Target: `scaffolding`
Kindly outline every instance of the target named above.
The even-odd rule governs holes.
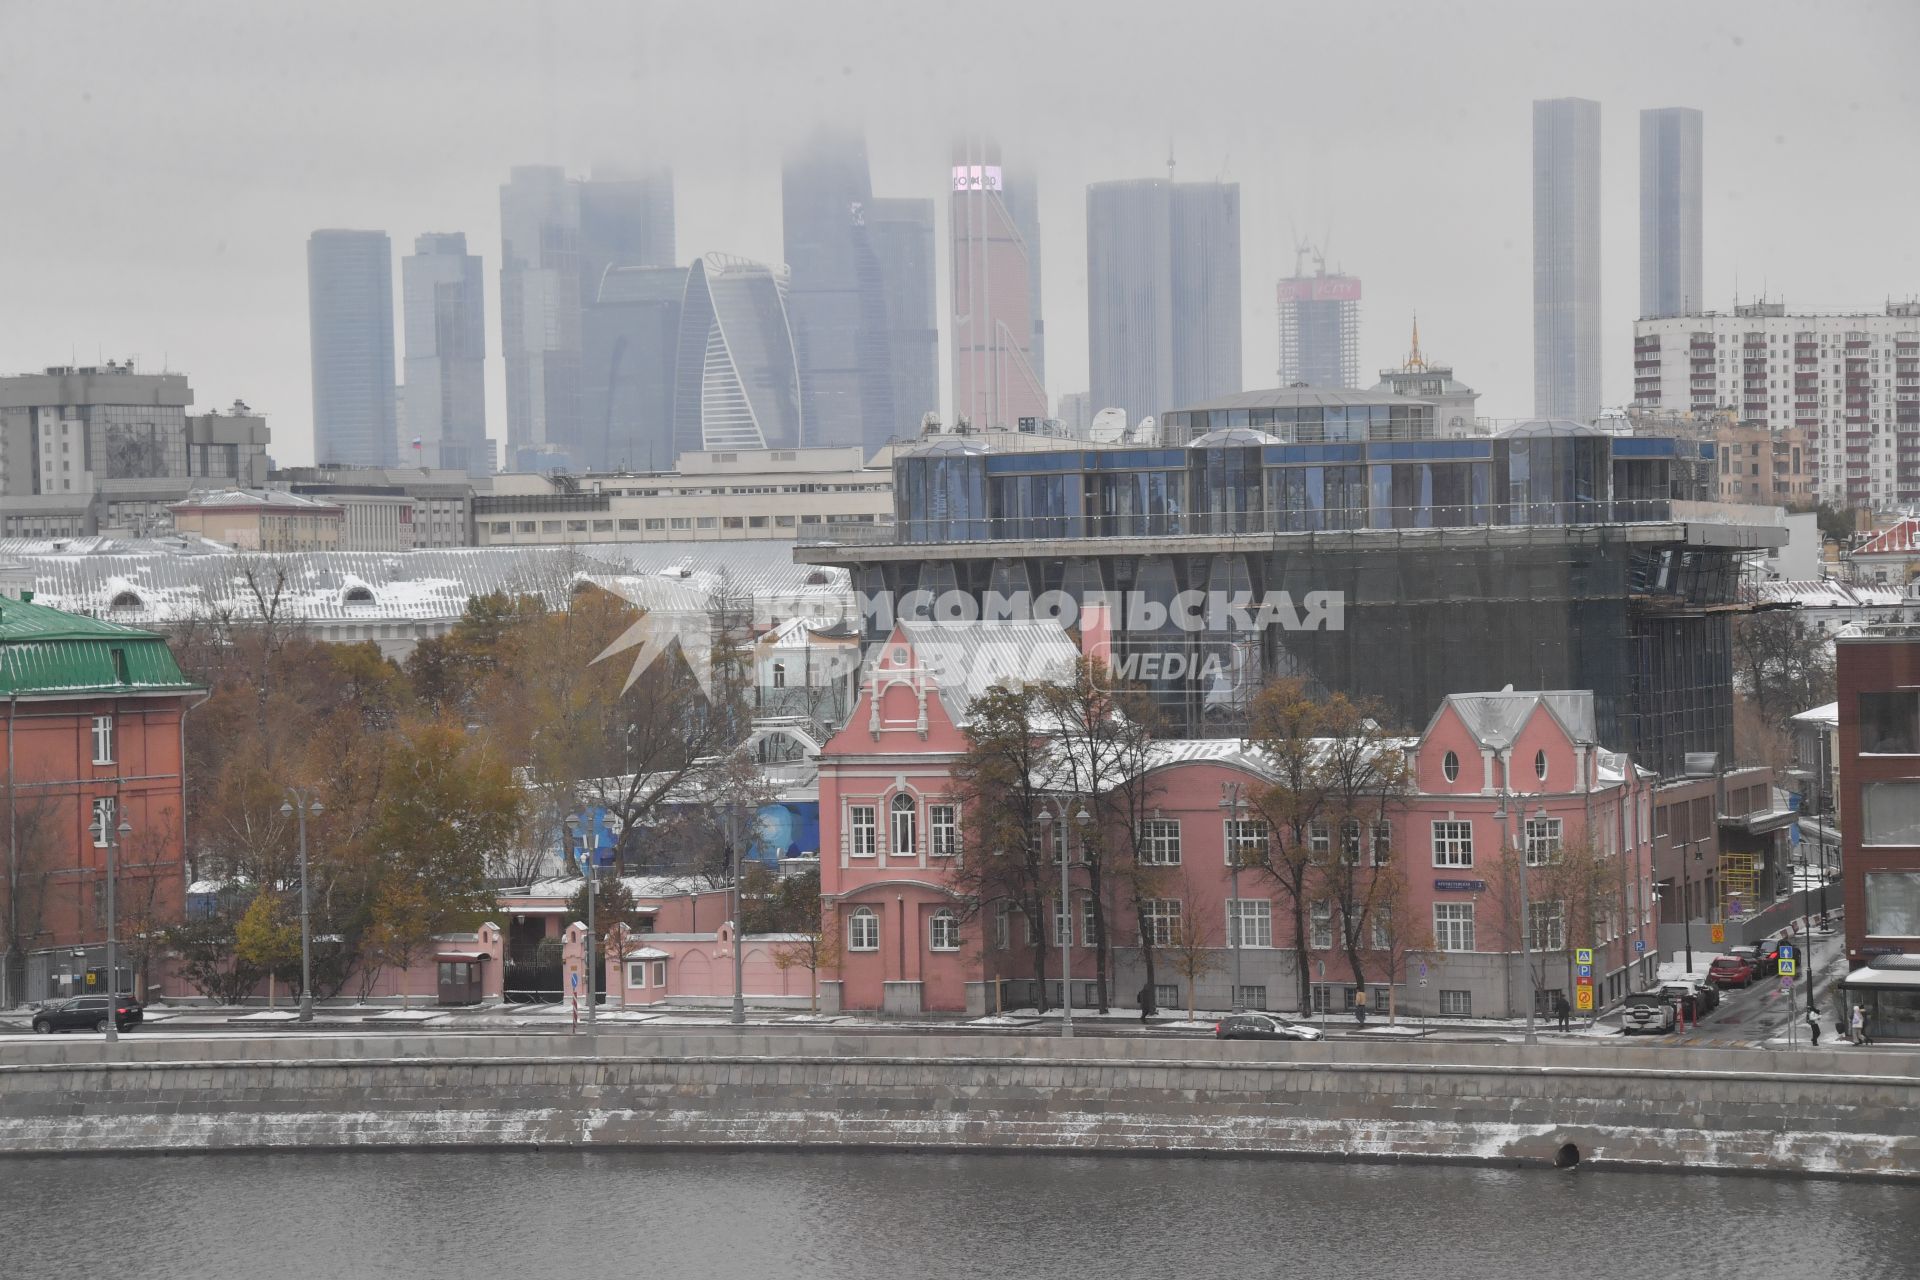
[[[1735,914],[1732,909],[1733,904],[1740,903],[1742,912],[1750,913],[1757,908],[1762,864],[1761,855],[1751,852],[1722,851],[1718,868],[1718,883],[1723,918],[1730,918]]]

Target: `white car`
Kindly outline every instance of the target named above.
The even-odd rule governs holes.
[[[1675,1029],[1676,1015],[1674,1006],[1661,992],[1643,992],[1630,995],[1625,1000],[1621,1015],[1623,1030],[1628,1035],[1644,1032],[1659,1034],[1671,1033]]]

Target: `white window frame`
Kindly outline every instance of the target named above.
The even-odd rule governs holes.
[[[1309,949],[1323,951],[1332,950],[1334,946],[1333,905],[1330,900],[1320,899],[1309,903]]]
[[[1228,928],[1227,944],[1233,946],[1237,937],[1241,949],[1259,948],[1270,949],[1272,945],[1272,904],[1270,899],[1226,899],[1226,917]]]
[[[1439,902],[1434,904],[1434,931],[1436,950],[1446,952],[1474,952],[1476,948],[1474,904],[1470,903]]]
[[[1460,772],[1460,762],[1457,753],[1452,751],[1446,751],[1443,757],[1442,764],[1443,777],[1449,784],[1457,782]]]
[[[1071,946],[1071,905],[1056,898],[1051,901],[1051,927],[1049,939],[1049,946],[1056,947],[1061,945],[1064,930],[1067,935],[1067,941]]]
[[[1143,912],[1154,946],[1176,946],[1181,940],[1181,932],[1183,921],[1183,907],[1180,899],[1150,899],[1143,903]]]
[[[1094,898],[1090,893],[1081,896],[1081,945],[1090,948],[1095,945],[1095,923]]]
[[[92,716],[92,727],[93,765],[110,765],[114,763],[114,717],[110,714]]]
[[[919,809],[917,800],[909,793],[903,791],[896,794],[889,802],[889,851],[892,856],[899,857],[916,856],[917,844]]]
[[[848,845],[850,857],[872,857],[877,855],[877,807],[870,804],[855,804],[848,807]]]
[[[632,960],[627,962],[627,985],[629,989],[642,990],[647,989],[647,970],[648,962],[644,960]]]
[[[1383,818],[1374,821],[1370,826],[1370,848],[1371,864],[1376,867],[1391,865],[1392,858],[1392,820]]]
[[[1309,823],[1308,832],[1309,853],[1325,855],[1331,851],[1331,828],[1324,819],[1314,819]]]
[[[957,827],[957,807],[949,803],[927,805],[930,856],[948,858],[957,856],[959,847]]]
[[[1392,947],[1392,924],[1390,910],[1386,905],[1376,905],[1369,915],[1369,924],[1371,949],[1379,951],[1390,951]]]
[[[1528,905],[1528,922],[1529,946],[1536,953],[1555,953],[1565,950],[1565,904],[1563,900],[1532,901]]]
[[[667,985],[668,960],[652,960],[652,985],[657,989],[665,989]]]
[[[929,950],[936,952],[956,952],[960,950],[960,936],[957,918],[951,909],[939,908],[929,918]]]
[[[1340,839],[1340,856],[1343,864],[1356,866],[1360,864],[1365,844],[1365,826],[1358,818],[1350,816],[1341,820],[1339,833]]]
[[[1448,820],[1433,820],[1431,824],[1432,836],[1432,865],[1436,867],[1473,867],[1473,852],[1472,825],[1470,821]]]
[[[1444,1016],[1453,1016],[1468,1017],[1472,1016],[1471,990],[1441,989],[1439,993],[1439,1011]]]
[[[1527,818],[1523,829],[1526,862],[1529,867],[1539,867],[1553,865],[1559,861],[1563,845],[1563,820],[1557,817]]]
[[[879,921],[877,913],[870,907],[858,907],[850,915],[848,921],[848,951],[853,952],[876,952],[879,948]]]
[[[1181,866],[1181,832],[1179,819],[1156,818],[1144,820],[1141,825],[1140,858],[1142,865],[1155,866]]]
[[[1269,837],[1268,824],[1261,818],[1228,818],[1223,821],[1223,859],[1226,866],[1238,865],[1243,868],[1263,865]]]
[[[115,821],[115,803],[113,797],[97,797],[92,800],[91,807],[93,818],[90,828],[93,838],[93,848],[108,848]]]
[[[1011,908],[1003,902],[996,910],[993,917],[993,944],[995,950],[1006,951],[1010,949],[1011,939]]]

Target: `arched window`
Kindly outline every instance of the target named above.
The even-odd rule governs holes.
[[[879,927],[876,913],[871,908],[861,907],[855,910],[849,919],[849,934],[848,947],[850,951],[876,951],[879,946]]]
[[[124,610],[139,609],[144,607],[144,603],[138,594],[130,590],[123,590],[115,595],[110,602],[110,609],[115,610]]]
[[[934,951],[958,951],[960,946],[957,921],[953,910],[942,908],[934,913],[930,919],[930,949]]]
[[[1455,752],[1447,751],[1443,759],[1443,772],[1446,779],[1449,783],[1457,782],[1460,771],[1459,758]]]
[[[375,602],[373,593],[369,587],[362,585],[357,585],[348,589],[343,595],[343,603],[350,605],[370,605]]]
[[[1548,775],[1548,761],[1546,752],[1542,749],[1537,751],[1534,763],[1534,768],[1538,779],[1544,782]]]
[[[911,795],[903,792],[896,795],[890,803],[890,851],[898,857],[916,853],[917,803]]]

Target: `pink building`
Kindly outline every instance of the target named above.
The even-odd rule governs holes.
[[[1432,1016],[1518,1016],[1531,992],[1543,1012],[1562,991],[1572,1003],[1587,975],[1599,1008],[1652,981],[1657,947],[1652,919],[1651,775],[1596,743],[1590,692],[1508,693],[1451,696],[1417,738],[1404,741],[1413,787],[1392,801],[1387,820],[1369,834],[1316,830],[1315,841],[1351,840],[1363,879],[1391,866],[1403,884],[1389,921],[1370,916],[1363,964],[1371,1007]],[[982,1012],[1033,1004],[1032,961],[1023,918],[988,904],[974,912],[955,895],[951,870],[965,851],[965,821],[950,775],[967,746],[962,726],[972,699],[1008,673],[1033,680],[1069,667],[1076,653],[1063,631],[1047,623],[902,624],[878,653],[848,724],[828,742],[820,762],[823,927],[837,932],[840,964],[822,985],[830,1007],[901,1014]],[[1311,890],[1305,906],[1308,970],[1302,983],[1290,899],[1268,872],[1248,865],[1272,837],[1245,801],[1269,780],[1266,759],[1237,739],[1160,741],[1149,764],[1153,856],[1167,896],[1152,903],[1155,932],[1196,929],[1218,949],[1210,972],[1195,978],[1199,1007],[1301,1008],[1350,1010],[1360,995],[1328,894]],[[1135,913],[1108,902],[1111,1007],[1133,1008],[1145,980]],[[1070,947],[1074,1006],[1093,1003],[1095,972],[1085,877],[1076,870]],[[1155,1002],[1167,1010],[1186,1006],[1189,994],[1161,953]],[[1520,919],[1531,920],[1532,981],[1520,957]],[[1240,921],[1237,993],[1227,920]],[[1236,898],[1228,841],[1244,850]],[[1057,933],[1047,979],[1057,1001]],[[1524,900],[1518,879],[1523,848],[1528,878]],[[1583,976],[1576,948],[1595,950]]]

